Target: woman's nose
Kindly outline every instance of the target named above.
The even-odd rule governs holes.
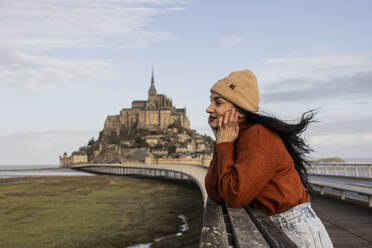
[[[206,110],[207,114],[208,113],[214,112],[213,111],[210,105],[209,105]]]

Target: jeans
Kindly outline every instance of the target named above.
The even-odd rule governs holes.
[[[269,217],[276,225],[278,227],[286,233],[289,238],[300,248],[329,248],[333,247],[332,243],[326,230],[324,226],[312,208],[310,202],[307,202],[294,207],[280,214],[273,215]]]

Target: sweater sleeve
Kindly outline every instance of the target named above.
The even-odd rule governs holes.
[[[238,143],[235,149],[233,142],[226,142],[220,143],[215,146],[216,158],[216,172],[218,179],[218,192],[227,205],[231,207],[237,207],[247,205],[258,195],[273,176],[275,172],[273,164],[278,153],[278,141],[279,137],[267,130],[263,130],[259,128],[247,135],[243,134]]]
[[[216,151],[214,147],[213,157],[210,163],[207,173],[205,177],[205,187],[208,195],[214,202],[219,203],[220,203],[222,198],[221,197],[218,191],[218,179],[217,166]],[[215,148],[215,143],[214,146]]]

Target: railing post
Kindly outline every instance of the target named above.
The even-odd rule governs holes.
[[[345,176],[348,176],[346,165],[344,165],[344,172]]]
[[[340,193],[341,197],[341,200],[345,200],[345,191],[343,190],[340,191],[341,195]]]
[[[326,164],[325,167],[326,175],[328,175],[328,168]]]
[[[322,186],[320,186],[320,194],[323,195],[324,195],[324,187]]]
[[[335,175],[337,176],[338,175],[337,172],[337,166],[334,166]]]
[[[320,167],[321,166],[317,165],[317,174],[320,174]]]
[[[368,166],[369,178],[372,178],[372,174],[371,167],[370,165]]]
[[[359,177],[359,173],[358,166],[354,167],[356,168],[356,177]]]

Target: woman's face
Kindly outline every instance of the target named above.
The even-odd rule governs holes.
[[[216,93],[212,92],[210,98],[210,105],[207,107],[206,112],[209,113],[208,124],[213,128],[217,128],[218,126],[218,117],[223,117],[225,113],[229,110],[232,110],[234,107],[234,105],[225,99],[220,95]],[[242,117],[241,113],[240,115],[239,113],[239,117]]]

